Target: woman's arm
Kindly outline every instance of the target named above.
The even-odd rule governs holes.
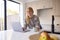
[[[35,20],[35,26],[40,27],[40,24],[39,17],[36,17]]]
[[[35,26],[38,30],[42,29],[41,25],[40,24],[39,17],[36,17],[35,20]]]
[[[26,20],[23,28],[23,32],[24,31],[27,29],[27,25]]]

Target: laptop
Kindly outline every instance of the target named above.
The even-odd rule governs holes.
[[[13,22],[12,24],[13,30],[19,32],[23,32],[22,25],[21,26],[20,22]]]

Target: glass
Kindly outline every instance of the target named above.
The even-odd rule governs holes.
[[[20,5],[19,4],[12,1],[7,1],[7,30],[13,29],[12,28],[12,24],[15,22],[20,22],[19,11]]]
[[[2,0],[0,0],[0,31],[3,31],[4,29],[4,1]]]

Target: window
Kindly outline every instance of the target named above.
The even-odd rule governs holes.
[[[15,2],[16,1],[7,1],[7,27],[8,31],[10,29],[12,29],[12,24],[15,22],[20,22],[20,15],[19,17],[20,11],[20,4]]]
[[[23,3],[20,4],[20,3],[14,1],[10,1],[6,0],[8,1],[4,0],[5,1],[1,0],[0,3],[0,30],[2,30],[6,29],[4,30],[8,29],[12,29],[12,23],[15,22],[21,22],[22,27],[24,23],[24,17],[23,19],[24,15],[23,12],[24,14],[23,10],[24,12]]]
[[[0,0],[0,29],[1,31],[4,30],[4,1],[2,0]]]

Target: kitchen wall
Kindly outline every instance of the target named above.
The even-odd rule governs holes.
[[[59,9],[60,5],[60,0],[40,0],[38,1],[37,1],[26,3],[26,10],[28,7],[32,7],[34,10],[34,14],[37,15],[37,10],[40,9],[52,8],[52,10],[50,11],[48,16],[45,16],[48,18],[43,21],[47,20],[46,21],[48,22],[44,22],[42,23],[43,25],[42,26],[50,24],[49,25],[51,26],[51,21],[50,23],[52,15],[56,16],[55,17],[55,26],[59,26],[60,28],[60,26],[56,24],[60,24],[60,7]],[[51,18],[50,19],[50,20],[47,19]],[[44,23],[48,23],[48,24],[46,24]],[[46,13],[46,15],[47,15],[47,14]],[[40,20],[41,20],[41,19],[40,18]],[[44,28],[45,28],[45,27],[44,26]],[[56,30],[56,27],[55,28]]]
[[[49,8],[53,7],[52,6],[52,0],[39,0],[41,1],[36,1],[28,3],[26,3],[26,9],[28,7],[32,7],[34,10],[34,14],[38,15],[37,14],[37,9]]]

